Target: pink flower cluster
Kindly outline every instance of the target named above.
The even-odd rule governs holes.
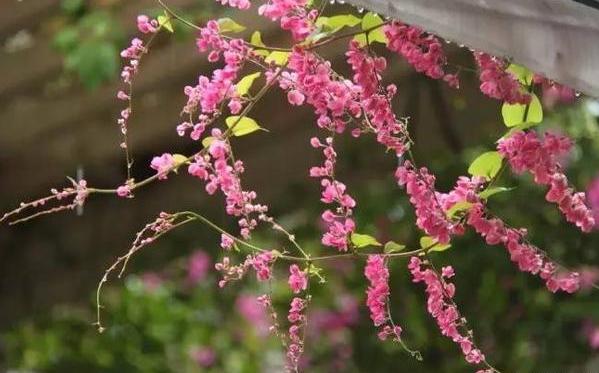
[[[447,218],[445,211],[440,204],[435,191],[435,177],[424,167],[417,171],[410,161],[405,161],[403,165],[399,166],[396,171],[395,176],[399,185],[405,187],[411,203],[414,207],[416,216],[416,223],[419,228],[423,230],[430,236],[436,239],[439,243],[444,244],[448,243],[452,234],[458,233],[460,228],[454,223]]]
[[[215,264],[215,269],[223,274],[223,279],[219,281],[219,287],[224,287],[228,282],[241,280],[250,267],[255,270],[257,279],[260,281],[266,281],[272,279],[272,266],[277,258],[271,251],[266,251],[254,256],[250,255],[247,256],[244,262],[238,265],[231,265],[230,259],[226,257],[223,258],[222,262]]]
[[[426,285],[427,301],[427,310],[435,319],[443,335],[451,339],[460,346],[467,362],[471,364],[479,364],[485,361],[485,356],[475,345],[469,332],[461,334],[459,328],[463,323],[462,318],[453,300],[455,293],[455,284],[445,281],[454,276],[453,268],[449,266],[443,268],[440,276],[432,269],[427,267],[427,263],[416,257],[411,257],[408,266],[413,278],[413,282],[417,283],[422,282]]]
[[[345,54],[347,58],[347,62],[351,67],[354,74],[353,77],[353,81],[357,86],[361,88],[361,92],[362,97],[367,98],[377,93],[380,86],[381,74],[386,68],[386,59],[383,57],[371,57],[360,47],[358,41],[352,40],[349,45],[349,49]]]
[[[307,305],[305,300],[298,297],[294,297],[291,302],[288,316],[288,320],[291,324],[288,331],[288,337],[289,339],[287,349],[287,362],[286,367],[289,372],[297,372],[297,368],[299,363],[299,360],[303,352],[304,344],[301,334],[301,328],[304,323],[306,318],[303,312]]]
[[[245,239],[249,238],[251,231],[258,225],[258,218],[268,211],[267,206],[255,203],[257,196],[256,192],[243,190],[240,177],[244,170],[243,162],[239,160],[232,162],[230,155],[231,150],[229,145],[224,139],[222,132],[218,129],[214,128],[211,133],[214,138],[208,148],[208,154],[199,153],[188,167],[188,173],[206,182],[205,188],[208,194],[212,195],[219,189],[225,197],[225,210],[227,214],[239,218],[240,233]],[[230,247],[231,242],[225,239],[223,248]]]
[[[523,132],[519,131],[510,136],[499,141],[497,149],[503,156],[507,158],[513,170],[518,174],[528,170],[533,176],[536,183],[549,186],[549,190],[545,197],[547,201],[556,203],[568,221],[574,224],[585,232],[591,231],[595,225],[595,221],[592,210],[586,205],[584,192],[577,193],[569,185],[567,177],[561,172],[560,159],[569,152],[572,142],[569,138],[548,133],[547,132],[542,140],[534,131]]]
[[[355,86],[353,90],[358,96],[358,101],[365,116],[364,129],[357,128],[352,131],[352,135],[356,137],[360,136],[361,132],[373,132],[376,136],[377,141],[388,148],[394,150],[397,156],[401,156],[406,149],[407,130],[405,124],[397,119],[391,106],[391,101],[397,90],[396,85],[388,85],[384,91],[380,84],[380,75],[386,67],[385,59],[371,56],[364,48],[359,48],[358,44],[352,41],[346,54],[347,60],[351,67],[354,74],[353,79]]]
[[[523,91],[518,79],[511,73],[506,71],[507,63],[498,58],[482,52],[474,52],[475,60],[479,68],[479,78],[481,82],[480,89],[483,93],[490,97],[512,104],[527,104],[531,101],[531,96]]]
[[[211,261],[210,257],[206,252],[202,250],[198,250],[191,255],[188,261],[187,266],[187,278],[189,283],[193,285],[197,284],[203,280],[208,274],[208,270],[211,266]]]
[[[403,55],[412,66],[418,71],[433,79],[444,79],[451,86],[456,88],[460,85],[456,74],[446,74],[444,68],[447,62],[447,58],[444,53],[441,41],[433,35],[425,33],[420,29],[413,26],[409,26],[398,21],[395,21],[382,27],[388,41],[387,46],[389,50]]]
[[[290,276],[289,274],[288,283],[293,292],[297,294],[307,289],[308,280],[307,277],[306,272],[301,270],[296,264],[292,264],[289,268]]]
[[[542,93],[542,102],[545,107],[552,108],[559,104],[572,104],[576,98],[576,91],[570,87],[562,85],[556,82],[546,78],[540,74],[535,74],[533,78],[534,83],[541,85]]]
[[[222,4],[220,5],[227,5],[231,7],[236,8],[243,10],[248,10],[251,6],[251,2],[248,0],[216,0]]]
[[[552,292],[556,292],[560,290],[570,293],[576,292],[580,287],[580,275],[576,272],[566,272],[560,271],[557,265],[548,258],[536,247],[525,242],[526,230],[519,230],[507,227],[499,218],[487,218],[484,213],[484,207],[481,203],[477,203],[470,210],[467,223],[474,228],[476,232],[482,236],[489,245],[503,244],[507,249],[510,255],[511,260],[517,264],[520,270],[534,274],[538,274],[546,283],[547,288]]]
[[[209,51],[208,60],[216,63],[223,56],[225,64],[223,68],[213,70],[211,78],[203,75],[199,76],[197,85],[184,87],[184,92],[188,99],[183,109],[184,113],[189,114],[190,119],[198,112],[198,123],[184,122],[177,127],[177,131],[180,136],[184,136],[189,129],[192,140],[199,140],[210,123],[221,114],[220,109],[223,102],[229,100],[228,107],[232,114],[238,114],[242,108],[242,104],[235,88],[235,81],[241,68],[251,52],[242,39],[225,40],[220,34],[219,23],[211,19],[201,31],[196,43],[198,48],[201,52]]]
[[[370,311],[370,316],[375,326],[379,328],[378,337],[383,340],[390,336],[399,341],[402,331],[401,327],[392,324],[387,309],[387,304],[390,293],[389,284],[389,272],[385,262],[385,258],[381,255],[369,255],[364,271],[364,275],[369,280],[369,286],[366,292],[367,296],[366,303]]]
[[[312,32],[315,28],[314,22],[318,15],[318,10],[308,10],[309,4],[309,0],[269,0],[268,3],[261,5],[258,10],[259,14],[264,16],[273,21],[280,19],[280,25],[282,29],[290,31],[294,40],[299,41],[306,39]]]
[[[321,184],[323,188],[321,197],[321,201],[328,204],[337,204],[338,206],[335,213],[328,209],[323,212],[322,217],[323,221],[327,224],[327,231],[322,238],[322,243],[327,246],[336,248],[341,251],[347,251],[349,237],[355,228],[355,224],[351,216],[356,205],[355,201],[350,195],[346,193],[346,185],[334,179],[334,170],[337,155],[333,147],[333,137],[327,137],[326,144],[321,143],[317,138],[311,138],[311,145],[316,148],[323,148],[323,152],[325,159],[323,166],[310,168],[310,177],[322,177]]]
[[[148,34],[148,33],[152,34],[157,32],[159,28],[159,24],[157,20],[153,19],[150,19],[148,16],[144,15],[139,15],[137,18],[137,27],[140,32],[144,34]]]
[[[151,168],[157,171],[158,179],[163,180],[168,178],[168,173],[173,169],[175,165],[175,161],[173,157],[170,153],[165,153],[160,156],[154,157],[151,162]]]

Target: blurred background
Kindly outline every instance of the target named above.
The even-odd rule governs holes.
[[[228,229],[235,223],[223,215],[220,197],[207,199],[202,185],[183,174],[141,189],[132,200],[93,195],[80,215],[68,212],[12,227],[0,226],[0,371],[21,372],[281,372],[283,357],[279,339],[268,334],[269,319],[254,298],[268,290],[251,277],[219,291],[213,263],[221,258],[219,237],[201,225],[183,227],[136,255],[124,280],[110,280],[104,296],[106,333],[98,334],[95,327],[95,289],[107,266],[127,250],[137,231],[163,211],[197,210]],[[0,212],[14,208],[19,202],[48,194],[50,188],[68,185],[65,176],[83,175],[94,186],[114,188],[126,178],[116,121],[121,104],[116,100],[120,62],[118,55],[134,34],[136,14],[158,15],[162,12],[153,0],[3,0],[0,9]],[[450,250],[433,255],[437,265],[452,263],[456,269],[457,301],[491,363],[508,372],[599,372],[599,296],[589,288],[575,295],[551,295],[540,280],[516,270],[502,247],[489,247],[470,233],[456,239]],[[309,372],[470,372],[456,345],[443,337],[425,310],[423,287],[411,283],[403,260],[392,263],[392,313],[404,329],[405,343],[423,353],[424,362],[415,361],[396,344],[378,341],[364,304],[363,262],[340,260],[323,265],[327,286],[315,286],[304,365]],[[477,155],[494,147],[494,141],[504,133],[499,104],[482,96],[468,51],[453,44],[446,45],[451,63],[463,67],[459,91],[415,73],[402,59],[388,55],[390,66],[384,79],[400,86],[395,106],[398,116],[407,117],[416,145],[415,156],[438,176],[438,189],[447,191]],[[307,177],[308,168],[319,163],[319,154],[308,146],[309,138],[318,133],[310,110],[289,107],[280,92],[270,92],[252,114],[268,131],[236,140],[237,155],[246,162],[245,182],[312,253],[330,252],[319,244],[319,185]],[[150,159],[165,152],[189,154],[198,146],[176,134],[180,111],[186,101],[182,88],[213,68],[197,53],[192,32],[175,22],[175,34],[159,35],[135,82],[134,113],[130,126],[135,179],[151,176]],[[358,201],[357,220],[362,232],[415,247],[420,236],[404,192],[393,181],[394,160],[369,138],[347,139],[341,144],[338,174]],[[587,284],[599,279],[598,233],[582,234],[565,221],[554,206],[544,202],[544,190],[526,178],[504,174],[499,183],[516,189],[493,198],[490,206],[511,225],[529,227],[532,241],[556,259],[581,271]],[[540,129],[557,131],[575,138],[577,146],[566,163],[569,178],[579,190],[588,190],[591,203],[599,203],[599,102],[547,89],[541,91],[546,119]],[[251,12],[234,14],[210,0],[169,0],[168,4],[199,24],[213,17],[231,16],[250,29],[260,28],[267,44],[282,45],[288,41],[271,23]],[[290,296],[283,281],[272,288],[276,308],[285,315]],[[340,71],[346,71],[342,42],[324,52]],[[286,245],[269,231],[258,231],[255,238],[265,248]]]

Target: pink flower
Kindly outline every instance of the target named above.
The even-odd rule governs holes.
[[[289,276],[288,283],[293,292],[297,294],[304,290],[307,288],[308,280],[305,272],[299,269],[299,268],[296,264],[292,264],[289,268],[290,275]]]
[[[187,270],[187,275],[188,281],[192,284],[196,284],[202,281],[206,276],[211,265],[211,261],[209,255],[203,251],[199,250],[192,254],[188,261]]]
[[[422,72],[429,77],[435,79],[444,79],[452,86],[458,87],[457,75],[445,74],[444,67],[447,62],[447,58],[444,53],[441,41],[433,35],[427,34],[418,28],[406,25],[398,21],[392,23],[384,26],[383,30],[388,40],[387,46],[389,50],[399,53],[404,56],[407,60],[418,72]]]
[[[220,246],[225,250],[230,250],[234,245],[234,240],[229,235],[225,234],[221,234],[221,242]]]
[[[287,95],[289,103],[293,105],[298,106],[302,105],[304,103],[305,97],[303,94],[296,90],[290,90]]]
[[[255,296],[242,294],[236,300],[235,304],[237,312],[250,324],[254,327],[258,335],[262,337],[267,337],[269,330],[269,322],[263,306]]]
[[[150,33],[154,33],[158,31],[158,23],[156,20],[152,19],[145,15],[139,15],[137,18],[137,25],[138,29],[140,32],[145,34]]]
[[[249,0],[216,0],[218,1],[223,5],[227,5],[231,7],[237,8],[242,10],[246,10],[250,8],[251,4]]]
[[[174,159],[172,155],[168,153],[164,153],[161,157],[154,157],[151,162],[151,168],[157,171],[158,179],[167,179],[167,174],[171,171],[175,164]]]
[[[481,82],[480,89],[483,93],[490,97],[512,104],[528,104],[532,98],[529,94],[524,92],[516,76],[506,70],[507,66],[506,62],[498,58],[482,52],[474,52],[476,62],[479,67],[479,77]]]
[[[128,197],[131,195],[131,189],[129,185],[125,184],[126,185],[122,185],[117,188],[117,194],[118,196],[123,198]]]

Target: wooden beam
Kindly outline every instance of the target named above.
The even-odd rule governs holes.
[[[355,6],[365,8],[419,27],[454,42],[498,56],[511,57],[516,62],[526,66],[533,70],[591,96],[599,97],[599,9],[570,0],[430,0],[348,0]]]

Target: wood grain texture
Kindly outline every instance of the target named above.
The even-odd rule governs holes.
[[[349,0],[354,6],[363,7],[422,28],[454,42],[498,56],[511,57],[514,61],[546,76],[594,97],[599,97],[599,10],[570,0],[389,0]]]

